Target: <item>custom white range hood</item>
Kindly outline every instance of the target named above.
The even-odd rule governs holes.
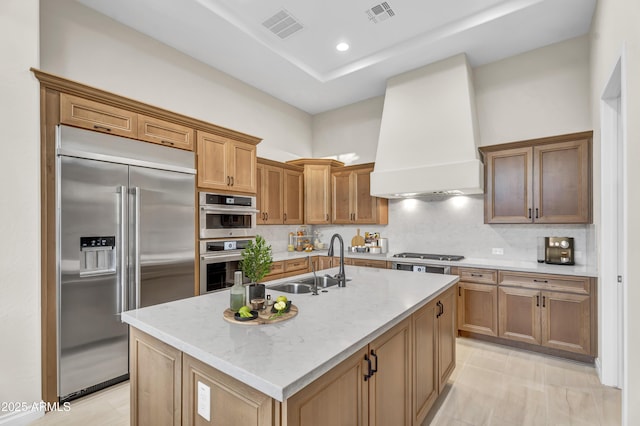
[[[471,70],[464,53],[394,77],[388,80],[374,170],[371,175],[371,194],[378,197],[393,198],[432,194],[483,194],[483,165],[479,158],[477,147],[477,124]]]

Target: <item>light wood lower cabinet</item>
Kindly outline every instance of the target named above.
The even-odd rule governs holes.
[[[593,321],[592,310],[593,298],[588,294],[580,294],[524,288],[499,286],[499,336],[504,338],[585,355],[594,355],[596,350],[592,346]],[[545,281],[544,276],[539,276],[538,280]],[[547,281],[547,286],[554,277],[550,277]]]
[[[182,420],[181,401],[182,354],[179,350],[160,341],[130,326],[130,418],[132,426],[142,425],[180,425]]]
[[[452,287],[412,315],[413,334],[413,371],[412,398],[412,424],[421,425],[433,404],[444,388],[455,367],[456,310],[456,288]]]
[[[387,261],[378,259],[367,259],[355,258],[351,258],[351,264],[354,266],[359,266],[376,268],[387,269]]]
[[[358,425],[364,426],[409,425],[420,425],[455,367],[455,327],[456,307],[454,286],[399,323],[282,403],[146,334],[131,327],[131,425],[246,425],[295,426]],[[208,393],[208,400],[197,398]]]
[[[458,287],[458,329],[476,333],[494,336],[498,336],[498,308],[497,285],[462,282],[459,282]]]
[[[279,411],[279,404],[270,397],[207,365],[185,354],[183,358],[183,384],[182,388],[183,396],[183,418],[182,425],[187,426],[222,425],[237,425],[270,426],[277,423],[275,418]],[[209,394],[208,404],[209,408],[208,419],[198,413],[198,404],[204,403],[198,399],[199,388],[205,389]]]
[[[411,321],[407,319],[399,324],[313,383],[294,395],[284,403],[288,426],[365,425],[411,425],[410,407],[411,359],[410,353],[411,343]]]

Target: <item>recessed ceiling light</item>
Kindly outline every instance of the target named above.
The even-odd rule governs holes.
[[[349,48],[350,47],[348,43],[344,42],[342,42],[336,45],[336,49],[341,52],[347,51]]]

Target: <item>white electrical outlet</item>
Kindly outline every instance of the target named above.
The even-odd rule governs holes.
[[[210,387],[199,381],[197,383],[198,394],[197,399],[197,411],[198,415],[202,416],[206,421],[210,421]]]
[[[497,255],[503,255],[504,253],[504,249],[502,248],[492,248],[492,254]]]

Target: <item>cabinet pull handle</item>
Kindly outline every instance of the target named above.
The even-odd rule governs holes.
[[[540,297],[538,294],[536,297],[536,306],[538,307],[540,306],[539,301],[540,303]]]
[[[283,217],[284,221],[288,220],[287,219],[287,214],[285,213],[284,212]]]
[[[539,208],[536,208],[535,211],[535,218],[539,218]]]
[[[268,220],[268,212],[265,213],[266,216],[266,220]]]
[[[97,125],[93,125],[94,129],[99,130],[103,130],[111,133],[112,129],[107,127]]]
[[[470,275],[473,277],[483,277],[483,274],[477,274],[471,273]]]
[[[329,215],[327,212],[326,217],[326,221],[329,221]]]
[[[528,218],[531,219],[532,217],[532,210],[530,207],[528,210]]]
[[[461,287],[458,287],[459,292],[458,290],[459,296],[460,298],[461,296]]]
[[[364,357],[365,361],[367,361],[368,367],[367,373],[364,376],[364,380],[365,382],[370,378],[372,377],[372,373],[371,362],[370,358],[366,355]]]
[[[377,355],[373,349],[371,349],[370,353],[372,357],[375,357],[375,368],[373,368],[371,369],[372,375],[375,374],[378,370],[377,371],[378,364],[378,360]]]
[[[227,186],[230,186],[230,176],[227,176]]]
[[[548,280],[545,280],[533,279],[533,282],[540,283],[548,283]]]
[[[542,299],[542,307],[545,308],[546,306],[546,296],[543,296]]]
[[[172,146],[174,146],[174,142],[169,141],[165,140],[161,140],[162,145],[163,144],[166,144]]]
[[[437,305],[439,308],[438,315],[437,313],[436,318],[439,318],[444,312],[443,304],[439,301],[438,300]]]
[[[232,175],[231,180],[231,186],[234,186],[234,178]]]

